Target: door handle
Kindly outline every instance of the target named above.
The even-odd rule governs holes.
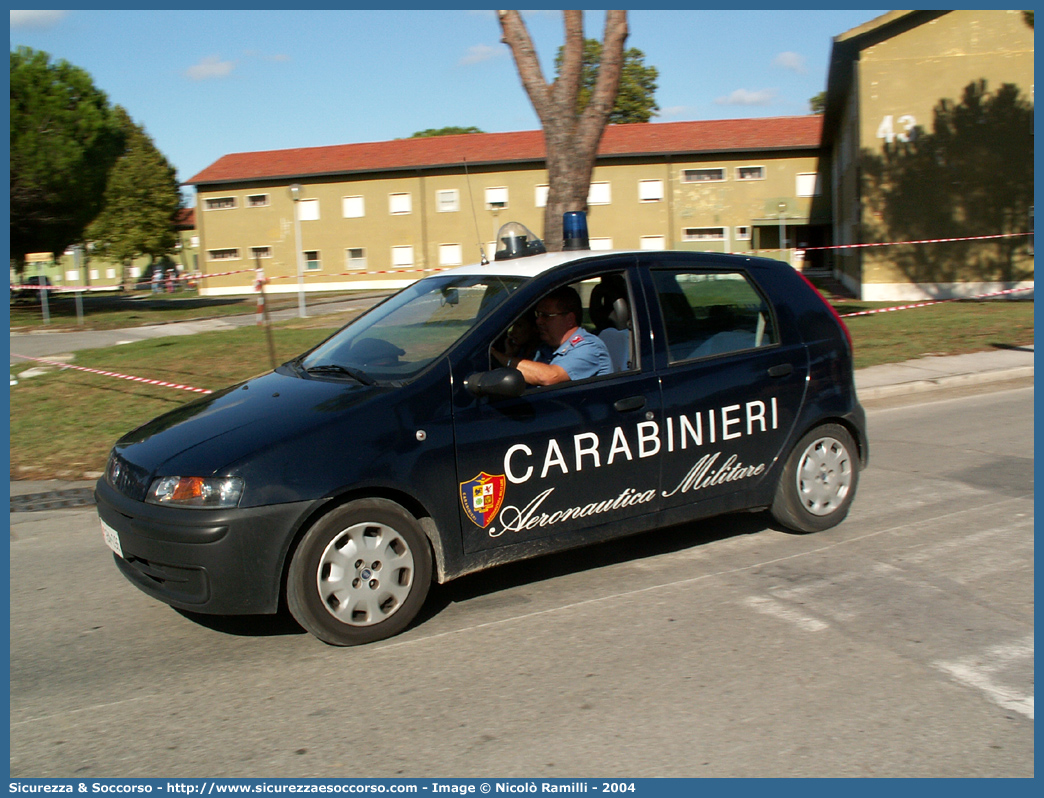
[[[614,403],[614,409],[620,412],[625,412],[638,410],[645,406],[646,402],[646,397],[639,395],[619,400]]]
[[[769,376],[774,377],[781,377],[789,375],[793,372],[793,365],[789,363],[785,363],[773,366],[768,369]]]

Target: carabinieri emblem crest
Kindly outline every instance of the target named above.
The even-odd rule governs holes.
[[[491,475],[483,472],[474,478],[466,482],[460,483],[460,494],[463,507],[468,516],[476,525],[485,528],[493,521],[500,509],[504,499],[506,486],[506,477],[502,475]]]

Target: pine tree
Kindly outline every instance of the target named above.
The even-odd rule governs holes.
[[[95,244],[95,253],[123,264],[122,282],[128,283],[128,266],[136,257],[149,256],[152,262],[174,250],[178,241],[174,220],[181,207],[181,198],[175,170],[157,149],[143,127],[135,124],[124,109],[117,105],[116,112],[127,139],[126,149],[111,170],[104,194],[104,208],[87,230],[88,237]]]

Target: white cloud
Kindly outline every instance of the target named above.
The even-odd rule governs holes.
[[[677,106],[672,106],[661,109],[658,115],[662,118],[674,118],[689,115],[695,113],[696,109],[690,106],[679,105]]]
[[[806,74],[808,71],[805,57],[796,52],[786,51],[778,54],[773,61],[773,66],[779,67],[788,70],[801,74]]]
[[[777,93],[775,89],[764,89],[756,91],[752,91],[745,89],[737,89],[726,97],[720,97],[715,100],[715,103],[721,105],[740,105],[745,106],[762,105],[768,105],[772,103],[775,98]]]
[[[64,10],[10,10],[10,28],[27,28],[31,27],[40,28],[52,27],[62,21],[69,12]]]
[[[229,61],[222,61],[217,55],[205,57],[196,64],[188,68],[185,72],[185,76],[193,80],[202,80],[227,77],[232,72],[235,67],[235,62]]]
[[[506,56],[508,51],[506,47],[495,47],[483,44],[479,44],[468,48],[467,54],[459,60],[458,65],[471,65],[481,63],[496,58],[501,58]]]

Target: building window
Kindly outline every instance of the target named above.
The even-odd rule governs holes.
[[[298,218],[302,221],[316,221],[320,219],[320,208],[318,199],[307,199],[300,200],[295,203],[298,207]]]
[[[436,191],[436,209],[438,213],[455,212],[459,211],[459,192],[454,188],[449,190],[442,190]]]
[[[266,207],[270,205],[269,194],[255,194],[253,195],[247,195],[246,199],[247,201],[247,206],[252,208],[259,207]]]
[[[342,210],[343,218],[362,218],[365,214],[365,205],[363,196],[346,196],[342,198]]]
[[[661,235],[656,235],[652,236],[640,236],[640,250],[662,250],[666,249],[665,237]]]
[[[220,198],[211,198],[205,200],[205,210],[215,210],[232,209],[236,208],[236,197],[222,197]]]
[[[751,228],[748,226],[738,226],[734,228],[734,238],[737,240],[751,240]]]
[[[99,279],[99,273],[97,269],[89,269],[89,277],[91,280],[95,280]]]
[[[305,271],[317,271],[321,269],[321,259],[319,251],[312,250],[303,252],[305,263]]]
[[[107,268],[106,271],[106,279],[115,279],[116,275],[116,270],[113,268]]]
[[[403,215],[412,213],[412,195],[407,191],[402,193],[395,193],[389,194],[389,212],[393,215]]]
[[[741,181],[750,180],[764,180],[766,175],[764,166],[741,166],[736,168],[736,179]]]
[[[697,169],[689,169],[683,170],[683,182],[689,183],[694,182],[720,182],[726,180],[726,173],[724,168],[701,168]]]
[[[439,262],[440,266],[458,266],[463,263],[462,248],[461,244],[440,244],[439,249]]]
[[[414,262],[413,248],[412,245],[403,245],[401,246],[393,246],[391,249],[392,261],[392,265],[396,267],[408,267],[413,266]]]
[[[365,248],[346,248],[346,267],[351,270],[364,270],[367,266]]]
[[[190,237],[190,246],[194,248],[199,248],[199,235],[194,235]]]
[[[238,260],[240,256],[238,248],[228,248],[226,249],[218,249],[208,250],[208,260],[213,261],[217,261]]]
[[[589,238],[589,244],[591,251],[598,251],[611,250],[613,246],[611,237],[602,237],[600,238]]]
[[[540,208],[546,207],[549,190],[549,185],[537,185],[535,188],[535,207]]]
[[[809,197],[821,195],[821,187],[818,173],[799,173],[796,178],[796,193],[798,197]]]
[[[683,241],[700,241],[725,240],[725,227],[705,227],[703,228],[685,228],[683,231]]]
[[[251,247],[251,259],[254,260],[261,258],[271,258],[272,256],[271,247],[267,246],[260,246],[258,247]]]
[[[639,192],[639,202],[658,202],[663,200],[664,196],[663,180],[639,180],[638,186]]]
[[[587,201],[589,205],[603,205],[611,203],[611,191],[609,182],[591,182]]]
[[[485,188],[485,205],[487,210],[500,210],[508,207],[508,191],[507,187]]]

